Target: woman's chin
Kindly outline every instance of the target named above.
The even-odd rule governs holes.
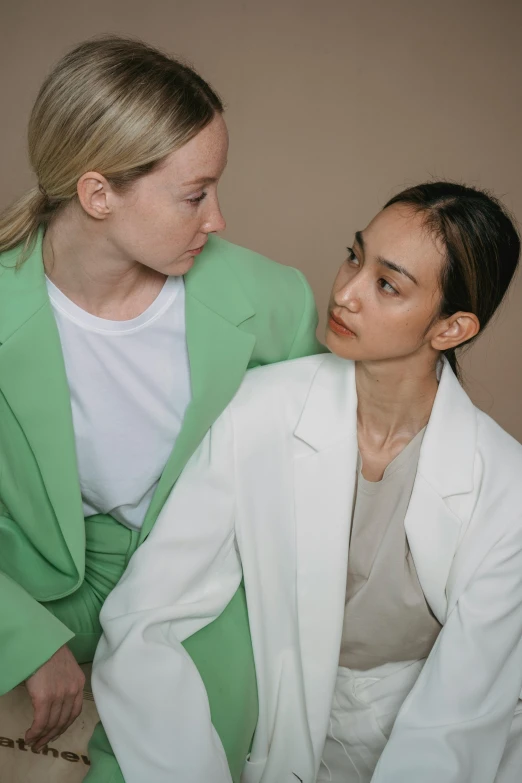
[[[345,337],[337,335],[327,328],[325,339],[325,345],[331,352],[340,358],[351,360],[357,360],[361,359],[359,346],[356,343],[356,338],[352,337]]]
[[[170,263],[165,265],[161,270],[164,275],[181,277],[186,274],[191,270],[195,263],[195,257],[191,255],[187,255]]]

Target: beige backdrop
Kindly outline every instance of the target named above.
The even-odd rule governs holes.
[[[221,188],[223,206],[228,222],[227,237],[304,271],[313,287],[323,315],[331,281],[355,230],[363,228],[384,201],[401,187],[436,175],[492,188],[522,220],[522,159],[520,147],[522,112],[522,0],[305,0],[90,0],[0,0],[0,57],[1,152],[0,208],[32,182],[25,155],[25,131],[28,114],[43,75],[64,51],[82,39],[107,31],[135,35],[191,61],[225,98],[232,143],[230,163]],[[522,284],[520,275],[502,315],[465,360],[467,386],[476,401],[522,442],[522,360],[519,341],[522,328]]]

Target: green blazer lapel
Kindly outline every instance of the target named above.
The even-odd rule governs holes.
[[[77,466],[70,398],[59,335],[47,293],[41,255],[41,235],[31,255],[18,271],[13,269],[16,258],[13,252],[3,255],[0,273],[0,389],[23,432],[36,461],[59,526],[56,530],[41,530],[41,521],[37,519],[23,519],[24,527],[32,538],[57,536],[56,545],[61,540],[65,542],[79,574],[83,575],[85,555],[85,539],[83,513]]]
[[[192,399],[187,409],[181,430],[152,500],[141,531],[140,541],[148,535],[177,478],[208,430],[233,397],[245,374],[255,343],[255,336],[238,328],[241,323],[253,316],[255,312],[228,266],[209,255],[186,276],[186,326],[190,368]]]

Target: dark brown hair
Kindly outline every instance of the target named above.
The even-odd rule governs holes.
[[[442,272],[441,285],[442,296],[439,317],[446,317],[460,311],[473,313],[479,320],[482,332],[503,300],[518,265],[520,253],[520,239],[513,221],[501,203],[493,196],[485,191],[455,183],[441,181],[421,184],[402,191],[387,202],[384,208],[397,204],[404,204],[425,215],[425,227],[442,242],[446,255],[446,262]],[[455,348],[444,353],[458,377],[459,369]]]

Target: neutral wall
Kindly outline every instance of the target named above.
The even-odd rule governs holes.
[[[229,165],[221,190],[229,238],[303,270],[313,286],[320,311],[324,315],[331,280],[356,229],[363,228],[384,201],[399,188],[433,176],[453,178],[493,189],[522,220],[522,159],[520,147],[522,116],[522,3],[518,0],[365,0],[130,0],[79,2],[72,0],[4,0],[0,9],[1,207],[32,182],[25,156],[25,128],[30,107],[44,74],[65,50],[86,37],[107,31],[135,35],[190,60],[225,97],[232,144]],[[465,360],[467,384],[475,400],[516,437],[522,441],[522,281],[520,275],[503,313]]]

